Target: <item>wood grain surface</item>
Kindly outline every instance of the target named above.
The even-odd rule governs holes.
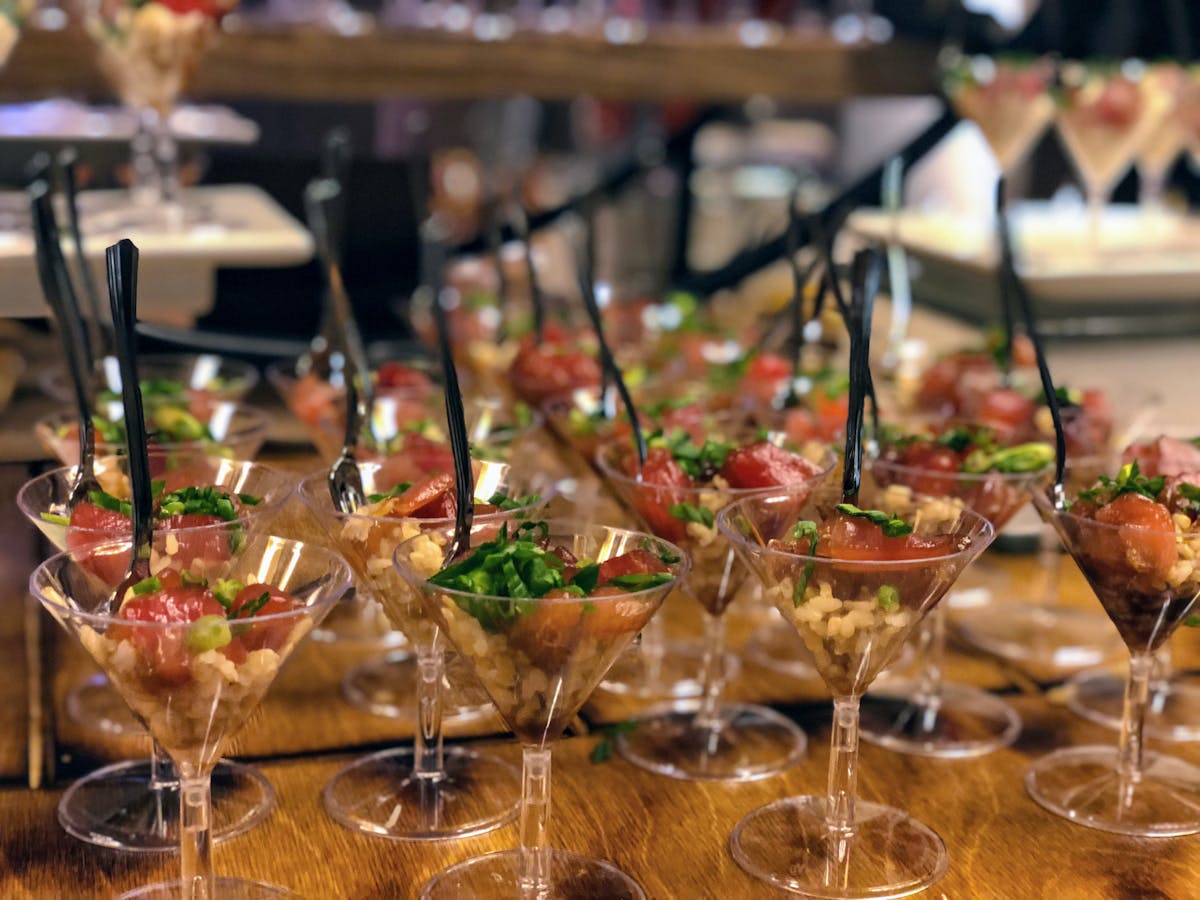
[[[613,44],[591,36],[519,34],[506,41],[488,42],[441,32],[371,32],[348,36],[314,29],[267,27],[231,22],[204,60],[188,93],[193,98],[262,98],[321,101],[372,101],[404,95],[437,98],[465,98],[527,94],[547,99],[567,99],[586,94],[612,99],[649,101],[672,99],[736,101],[760,94],[779,100],[826,104],[859,95],[931,94],[935,89],[935,47],[895,41],[885,45],[844,45],[827,36],[792,35],[760,47],[746,46],[731,32],[704,29],[656,33],[641,43]],[[0,88],[0,96],[23,100],[66,93],[97,99],[113,96],[95,63],[89,38],[76,28],[55,32],[26,30],[8,62]]]

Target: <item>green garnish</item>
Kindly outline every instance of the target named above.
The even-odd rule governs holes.
[[[799,520],[791,529],[791,536],[797,540],[810,539],[810,545],[807,555],[811,556],[815,555],[819,539],[819,530],[816,522],[809,520]],[[804,601],[804,595],[815,565],[814,561],[810,560],[806,565],[794,589],[793,596],[794,607],[799,607]]]
[[[896,610],[900,605],[899,592],[893,585],[885,584],[880,586],[877,592],[877,602],[879,607],[886,611]]]
[[[598,564],[593,563],[583,566],[578,569],[575,576],[572,580],[570,586],[577,588],[582,592],[579,596],[586,596],[594,590],[597,584],[599,576],[600,568]]]
[[[519,509],[533,505],[540,501],[540,495],[536,493],[519,497],[511,498],[498,491],[489,498],[488,503],[496,507],[501,510],[512,510]]]
[[[650,436],[647,444],[652,447],[664,447],[670,451],[673,458],[691,478],[702,478],[718,470],[723,466],[727,456],[734,448],[733,444],[707,439],[702,446],[697,446],[686,431],[674,428],[669,434],[664,434],[660,431]]]
[[[204,587],[208,584],[207,579],[199,575],[195,575],[188,570],[180,570],[180,576],[181,582],[184,586],[191,587]]]
[[[269,591],[264,591],[263,593],[243,604],[238,610],[234,618],[239,619],[252,617],[262,610],[269,601],[271,596]]]
[[[486,631],[494,633],[532,609],[529,604],[504,602],[501,598],[523,599],[540,597],[552,590],[566,587],[562,559],[535,543],[536,523],[524,523],[513,536],[508,534],[508,523],[504,523],[498,536],[491,541],[481,544],[466,558],[442,570],[429,578],[429,583],[449,590],[477,596],[461,596],[453,598],[458,606],[477,620]]]
[[[714,513],[706,507],[685,503],[676,503],[668,506],[668,513],[673,517],[685,522],[695,522],[710,528],[714,527],[715,519]]]
[[[156,576],[150,576],[136,583],[132,587],[132,591],[135,596],[140,596],[152,594],[162,589],[162,584],[160,579]]]
[[[245,585],[240,581],[233,579],[219,579],[213,587],[212,592],[215,598],[227,611],[230,610],[238,594],[244,589]]]
[[[1060,406],[1078,406],[1082,404],[1083,400],[1083,395],[1082,390],[1060,386],[1055,388],[1055,396]],[[1039,393],[1037,400],[1039,405],[1045,405],[1047,401],[1047,396],[1044,390]]]
[[[71,523],[68,517],[58,514],[48,512],[44,512],[40,514],[42,520],[55,525],[67,526]]]
[[[602,737],[593,749],[590,757],[593,764],[600,764],[608,761],[612,756],[615,740],[618,736],[631,733],[637,729],[639,723],[635,720],[626,720],[605,727],[602,731]]]
[[[188,650],[194,654],[200,654],[212,650],[216,650],[229,644],[233,637],[231,629],[225,617],[217,615],[205,615],[193,621],[187,631],[186,640]]]
[[[189,486],[165,495],[160,502],[159,514],[165,516],[192,514],[214,516],[228,522],[234,521],[239,517],[229,494],[211,486],[202,488]]]
[[[258,505],[262,502],[262,498],[257,497],[253,495],[245,493],[239,493],[238,496],[243,505],[254,506]]]
[[[372,504],[381,502],[381,501],[399,496],[412,487],[412,482],[402,482],[385,492],[371,494],[367,496],[367,501]]]
[[[116,512],[128,517],[132,515],[132,505],[130,501],[119,499],[103,490],[88,491],[88,501],[94,505],[106,510]]]
[[[187,390],[182,382],[167,378],[148,378],[140,380],[139,384],[144,403],[163,398],[178,398],[186,396]],[[101,403],[119,402],[122,398],[121,393],[106,389],[99,392],[98,398]]]
[[[680,562],[680,557],[667,551],[663,551],[659,556],[660,561],[668,565],[672,565]]]
[[[1140,473],[1138,461],[1136,459],[1121,468],[1116,479],[1112,479],[1107,476],[1100,476],[1098,486],[1079,492],[1079,498],[1091,503],[1102,506],[1111,502],[1123,494],[1134,493],[1156,501],[1165,484],[1164,476],[1149,478]]]
[[[1191,505],[1193,509],[1200,508],[1200,486],[1189,483],[1180,483],[1177,488],[1179,495]]]
[[[1190,615],[1183,622],[1184,626],[1189,627],[1200,627],[1200,615]]]
[[[1017,445],[992,451],[981,448],[973,450],[963,461],[961,468],[964,473],[977,474],[992,472],[1011,474],[1039,471],[1055,461],[1055,449],[1048,444],[1036,442]]]
[[[93,426],[100,442],[120,444],[125,442],[125,432],[121,422],[114,422],[98,415],[92,415]]]
[[[658,573],[633,573],[610,578],[607,584],[632,591],[640,591],[663,585],[671,581],[674,576],[668,572]]]
[[[837,504],[836,509],[846,515],[864,518],[874,524],[879,525],[886,537],[903,537],[913,532],[913,527],[904,521],[879,510],[863,510],[852,504],[846,503]]]
[[[943,433],[937,437],[936,443],[949,448],[957,452],[961,452],[974,443],[980,442],[977,436],[969,429],[959,427]]]

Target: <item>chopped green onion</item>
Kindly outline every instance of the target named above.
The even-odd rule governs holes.
[[[880,608],[886,611],[898,609],[900,605],[899,593],[896,587],[888,584],[885,584],[880,586],[877,592],[877,601]]]
[[[132,587],[132,591],[135,596],[141,596],[154,593],[162,589],[162,584],[160,579],[156,576],[150,576],[136,583]]]
[[[227,620],[223,616],[215,615],[206,615],[195,620],[188,629],[186,640],[187,646],[190,652],[197,654],[219,649],[229,644],[233,636]]]

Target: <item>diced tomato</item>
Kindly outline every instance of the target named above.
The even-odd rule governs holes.
[[[659,419],[659,425],[666,434],[676,430],[684,430],[695,444],[703,445],[706,435],[706,422],[707,414],[704,408],[698,404],[689,404],[682,407],[665,409]],[[621,422],[626,432],[630,431],[628,421],[622,416]]]
[[[1132,445],[1123,452],[1122,463],[1129,463],[1137,459],[1140,472],[1148,477],[1154,477],[1159,475],[1172,476],[1200,472],[1200,446],[1190,441],[1163,436],[1151,441],[1146,441]]]
[[[556,671],[567,661],[572,647],[576,645],[582,633],[581,622],[583,607],[580,598],[564,590],[559,589],[548,592],[528,613],[519,615],[509,633],[509,639],[513,645],[524,652],[539,668],[548,673]]]
[[[634,635],[642,629],[656,611],[658,604],[650,603],[643,599],[618,598],[629,592],[614,586],[601,586],[591,593],[582,609],[583,628],[588,634],[601,639],[611,639],[626,635]]]
[[[671,515],[669,510],[672,505],[686,502],[692,485],[691,479],[674,459],[669,449],[659,447],[649,449],[643,471],[643,483],[633,487],[633,501],[636,511],[653,533],[667,540],[678,542],[687,537],[686,522]],[[627,460],[626,471],[628,475],[636,475],[636,459],[631,457]]]
[[[1108,525],[1119,526],[1115,541],[1105,540],[1111,536],[1100,535],[1095,545],[1103,543],[1104,552],[1115,567],[1120,568],[1123,564],[1137,572],[1163,579],[1177,560],[1176,540],[1172,518],[1167,507],[1137,493],[1125,493],[1098,509],[1095,514],[1096,521]]]
[[[184,683],[189,678],[191,654],[187,646],[188,629],[184,627],[147,627],[115,624],[109,628],[107,637],[115,641],[129,640],[149,675],[168,684]],[[142,596],[131,597],[121,606],[120,618],[140,623],[173,623],[183,626],[207,615],[225,616],[224,610],[205,588],[179,586]]]
[[[818,555],[845,560],[907,560],[931,558],[947,554],[951,547],[951,539],[947,536],[922,536],[915,533],[898,537],[889,537],[884,535],[881,527],[861,517],[839,514],[824,523],[818,545]]]
[[[180,15],[185,15],[192,12],[198,12],[217,21],[224,17],[233,7],[235,3],[223,3],[218,0],[156,0],[162,5]]]
[[[80,564],[106,583],[115,587],[124,577],[129,567],[130,553],[100,554],[87,552],[82,549],[97,543],[131,537],[132,526],[130,519],[118,512],[105,509],[85,500],[77,504],[71,514],[66,536],[66,546]]]
[[[455,514],[454,497],[455,482],[453,475],[446,473],[429,477],[413,485],[398,496],[386,499],[380,507],[379,515],[394,518],[405,518],[416,517],[425,518],[444,517],[440,514],[422,515],[425,510],[433,511],[445,509],[448,503],[451,517]]]
[[[792,365],[785,357],[770,353],[758,353],[751,358],[741,382],[742,390],[761,402],[768,403],[772,400],[792,373]]]
[[[329,422],[335,422],[340,418],[341,390],[310,372],[297,380],[289,397],[289,406],[294,415],[308,425],[315,428]]]
[[[1098,123],[1113,129],[1126,129],[1137,116],[1142,102],[1140,91],[1136,85],[1124,78],[1111,78],[1105,85],[1101,94],[1091,107],[1090,111]]]
[[[730,451],[719,473],[734,489],[747,489],[790,486],[800,486],[820,473],[819,466],[793,452],[765,440]]]
[[[387,361],[378,367],[375,374],[377,387],[385,389],[405,389],[417,392],[427,392],[432,390],[433,383],[427,374],[420,370],[396,361]]]
[[[1016,390],[1009,388],[997,388],[990,391],[983,396],[976,411],[975,418],[980,425],[993,428],[1002,433],[1009,434],[1017,433],[1029,426],[1036,411],[1036,405],[1033,400]]]
[[[818,389],[811,400],[816,416],[817,437],[826,441],[836,440],[844,431],[849,409],[849,396],[847,392],[836,397],[830,398],[823,389]]]
[[[957,476],[961,466],[962,456],[951,448],[929,441],[920,441],[906,446],[900,456],[901,465],[917,471],[905,473],[901,480],[915,492],[935,496],[954,496]]]
[[[600,365],[594,357],[567,344],[547,341],[538,346],[528,337],[523,342],[509,370],[514,387],[528,402],[539,404],[552,397],[562,395],[578,388],[599,386],[601,379]]]
[[[599,564],[599,569],[597,585],[602,587],[614,578],[626,575],[656,573],[669,571],[667,565],[657,556],[653,553],[645,550],[634,550],[606,560]]]
[[[189,388],[186,393],[188,404],[188,410],[190,414],[201,421],[206,422],[211,418],[215,405],[220,400],[215,393],[206,389],[199,389]]]
[[[231,558],[231,540],[233,523],[229,523],[214,515],[182,514],[168,517],[162,523],[162,529],[189,529],[170,535],[160,534],[161,540],[155,539],[160,545],[170,538],[177,542],[178,549],[171,553],[172,566],[182,569],[190,569],[197,560],[208,561],[222,561]]]
[[[240,620],[253,623],[255,618],[291,613],[303,605],[277,588],[259,583],[247,585],[239,592],[230,608],[229,614],[230,620],[238,620],[245,604],[258,605],[258,599],[265,593],[269,594],[269,600],[250,617],[244,617]],[[246,651],[263,649],[282,650],[296,623],[290,618],[276,621],[250,624],[243,630],[234,624],[234,631]]]

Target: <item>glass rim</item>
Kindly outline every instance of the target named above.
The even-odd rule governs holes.
[[[680,487],[645,481],[617,470],[606,458],[607,453],[620,445],[632,445],[632,434],[619,438],[607,437],[597,449],[593,461],[605,479],[627,487],[695,496],[704,493],[714,493],[731,498],[731,502],[751,496],[759,496],[787,489],[798,491],[805,487],[811,487],[827,477],[837,466],[839,457],[832,445],[825,441],[816,441],[826,448],[821,462],[812,464],[823,467],[819,471],[803,481],[784,485],[748,488],[719,487],[711,484],[698,486]]]
[[[230,420],[230,431],[224,438],[200,439],[185,441],[156,442],[157,449],[169,450],[226,446],[231,442],[241,440],[267,431],[271,423],[271,416],[264,409],[239,401],[217,399],[216,405],[223,408],[230,406],[234,408]],[[78,411],[61,409],[39,418],[35,424],[35,429],[40,428],[49,431],[51,439],[68,440],[57,432],[63,424],[74,424],[78,419]],[[126,444],[96,439],[95,444],[96,449],[114,447],[124,452]],[[211,415],[199,420],[205,425],[213,419]],[[124,422],[122,418],[113,422]],[[238,424],[239,417],[243,421]]]
[[[269,499],[263,494],[259,504],[245,506],[248,515],[240,515],[235,519],[200,525],[169,528],[158,525],[155,519],[154,534],[196,534],[246,523],[267,512],[274,511],[283,506],[296,491],[296,483],[290,473],[267,464],[249,460],[230,459],[212,454],[204,454],[203,458],[237,466],[243,470],[256,470],[279,478],[281,489],[277,495]],[[59,478],[69,486],[78,466],[60,466],[27,480],[19,489],[16,496],[16,505],[31,523],[36,519],[45,521],[41,516],[50,510],[34,510],[28,496],[35,488]],[[108,535],[115,534],[111,529],[92,528],[64,525],[77,533]],[[220,488],[220,485],[209,484],[196,486]],[[117,540],[111,537],[105,540]],[[123,456],[114,458],[127,459]]]
[[[875,457],[866,459],[866,466],[869,471],[877,467],[901,474],[911,474],[929,477],[950,478],[957,482],[972,483],[981,483],[991,478],[997,478],[1009,484],[1014,484],[1026,479],[1032,481],[1039,477],[1053,475],[1055,464],[1053,459],[1035,471],[1014,473],[994,472],[969,473],[965,472],[946,472],[893,462]]]
[[[240,387],[243,396],[255,387],[261,378],[257,367],[240,359],[215,353],[187,352],[178,354],[168,353],[138,354],[139,374],[144,377],[146,368],[186,370],[198,360],[210,358],[219,361],[217,376],[238,380],[244,383],[244,387]],[[73,397],[68,367],[64,361],[50,365],[44,370],[38,380],[39,386],[51,396],[63,402],[70,402]],[[61,385],[64,390],[57,394],[48,388]],[[185,382],[184,391],[206,389],[193,387]],[[221,376],[221,371],[227,368],[235,370],[225,376]],[[104,385],[98,385],[98,391],[104,389]],[[223,392],[217,391],[218,397]]]
[[[1118,524],[1101,522],[1095,519],[1071,513],[1069,509],[1059,510],[1053,504],[1053,500],[1047,495],[1046,491],[1033,491],[1033,504],[1039,508],[1039,512],[1052,514],[1056,518],[1069,520],[1084,524],[1088,528],[1110,530],[1114,532],[1131,532],[1143,534],[1162,535],[1170,535],[1173,539],[1177,533],[1173,526],[1170,530],[1150,528],[1138,525]],[[1164,507],[1173,518],[1174,514],[1164,505],[1155,500],[1153,502]]]
[[[107,615],[80,610],[48,596],[42,588],[42,583],[54,577],[51,573],[65,566],[85,567],[83,561],[77,558],[78,553],[106,548],[132,548],[132,539],[106,541],[80,548],[59,551],[39,564],[30,575],[28,584],[29,592],[45,606],[66,616],[89,624],[105,626],[116,624],[163,630],[188,628],[196,622],[148,622],[123,618],[117,613]],[[271,535],[270,540],[299,547],[306,553],[315,552],[327,558],[327,562],[332,562],[331,570],[341,569],[335,586],[321,602],[331,604],[341,598],[354,584],[354,577],[343,557],[335,551],[317,544]],[[253,616],[242,619],[226,619],[231,624],[266,623],[291,620],[311,609],[314,604],[309,603],[287,612]]]
[[[605,601],[648,598],[656,591],[673,589],[684,582],[691,569],[691,558],[684,549],[673,543],[648,532],[616,526],[594,524],[581,527],[571,527],[572,519],[545,519],[551,536],[556,534],[578,537],[589,532],[602,532],[607,535],[617,534],[634,538],[649,538],[679,558],[676,563],[663,563],[672,569],[672,581],[638,590],[606,595],[598,599]],[[431,583],[428,579],[414,574],[399,559],[402,550],[420,539],[430,537],[426,532],[408,538],[397,545],[392,554],[392,566],[408,583],[427,593],[438,593],[461,598],[478,598],[511,602],[528,602],[540,605],[559,604],[580,604],[597,599],[592,597],[530,598],[507,597],[442,587]],[[443,532],[453,532],[453,527],[439,529]],[[566,529],[555,532],[554,524]]]
[[[356,520],[380,524],[419,523],[423,530],[455,525],[456,517],[421,518],[412,516],[380,516],[363,513],[357,510],[350,513],[345,513],[335,508],[327,488],[320,493],[320,500],[313,496],[309,486],[319,482],[326,483],[329,475],[329,468],[324,468],[311,472],[299,480],[296,490],[305,504],[321,513],[331,513],[340,521]],[[474,523],[489,524],[507,519],[545,506],[559,494],[554,484],[547,484],[544,490],[540,491],[536,502],[510,509],[501,509],[488,513],[476,513],[473,518]],[[376,461],[361,461],[356,463],[360,471],[366,466],[382,467],[383,463]],[[496,460],[480,460],[492,466],[502,466],[512,472],[511,464]]]
[[[982,548],[975,547],[978,541],[974,540],[967,546],[950,553],[911,559],[841,559],[834,557],[795,553],[763,545],[752,540],[738,531],[730,522],[737,512],[751,502],[778,497],[793,496],[799,492],[778,492],[778,493],[742,498],[727,506],[716,516],[716,526],[730,542],[749,548],[755,554],[807,562],[824,563],[847,569],[859,568],[866,571],[907,569],[927,567],[933,564],[944,564],[982,551],[987,545]],[[964,505],[958,512],[978,521],[971,530],[972,534],[977,527],[979,536],[994,538],[995,530],[990,520]],[[928,495],[914,494],[915,498]]]

